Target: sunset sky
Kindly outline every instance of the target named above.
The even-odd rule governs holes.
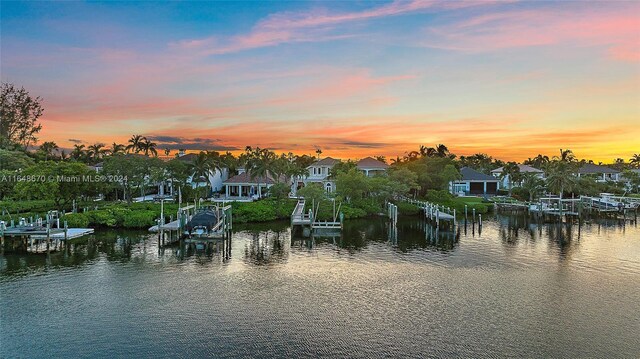
[[[313,153],[318,146],[327,155],[343,158],[359,158],[369,155],[400,156],[422,144],[432,146],[442,142],[459,156],[482,152],[507,160],[522,160],[540,153],[554,155],[561,148],[571,148],[578,157],[606,161],[640,152],[640,2],[515,2],[508,1],[322,2],[161,2],[76,3],[70,2],[1,2],[1,80],[22,86],[45,100],[40,141],[53,141],[69,149],[74,143],[125,142],[134,133],[153,138],[160,148],[238,150],[248,145],[266,147],[278,152]]]

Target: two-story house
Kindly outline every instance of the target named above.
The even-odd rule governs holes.
[[[325,158],[317,161],[307,167],[308,174],[304,178],[300,178],[294,182],[294,193],[303,186],[312,183],[320,184],[327,192],[335,192],[335,182],[330,178],[331,170],[340,160],[329,157]]]
[[[604,166],[590,163],[586,163],[582,166],[581,166],[577,172],[577,177],[588,177],[590,176],[595,178],[597,182],[606,182],[610,181],[617,182],[620,180],[620,171]]]

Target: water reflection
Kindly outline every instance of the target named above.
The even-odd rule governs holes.
[[[45,268],[76,267],[96,260],[102,256],[108,261],[126,262],[132,258],[132,248],[140,243],[144,244],[150,241],[149,236],[138,231],[130,231],[110,230],[108,231],[100,231],[87,237],[71,240],[58,251],[49,254],[45,253],[38,254],[4,253],[0,258],[0,274],[12,274],[24,271],[28,272],[41,270]]]
[[[250,231],[251,239],[246,242],[244,250],[244,258],[246,263],[257,265],[268,265],[277,263],[286,262],[289,254],[290,242],[285,230],[279,231]]]
[[[189,243],[185,241],[170,247],[158,247],[157,238],[143,231],[98,230],[94,235],[72,241],[60,251],[49,254],[22,254],[6,253],[0,256],[0,276],[5,277],[44,271],[51,269],[89,265],[100,260],[125,263],[132,261],[136,263],[176,261],[192,261],[201,265],[230,263],[235,258],[248,265],[257,266],[282,265],[290,261],[292,253],[315,253],[319,251],[343,253],[355,255],[372,248],[387,248],[389,252],[403,255],[413,252],[436,252],[449,255],[456,254],[462,245],[468,248],[485,247],[492,241],[497,241],[508,254],[516,258],[522,254],[520,247],[542,245],[562,261],[570,259],[573,251],[579,251],[581,239],[585,235],[597,236],[625,234],[627,229],[633,229],[633,234],[637,234],[637,221],[623,221],[612,219],[593,220],[585,223],[565,224],[539,222],[525,215],[500,215],[485,219],[484,229],[476,223],[462,221],[452,230],[439,230],[418,217],[401,217],[395,226],[383,217],[346,221],[342,232],[317,235],[299,228],[291,228],[288,222],[276,222],[236,226],[230,240],[213,241],[207,244]],[[470,258],[471,263],[483,263],[479,258]],[[470,255],[465,252],[457,254],[465,256]]]

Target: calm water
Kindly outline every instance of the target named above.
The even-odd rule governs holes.
[[[528,224],[523,218],[503,217],[485,221],[481,234],[469,227],[456,238],[453,234],[433,233],[418,219],[401,219],[395,234],[383,219],[348,222],[341,238],[306,240],[293,238],[286,222],[235,229],[230,252],[201,253],[175,247],[159,250],[154,237],[142,232],[103,231],[88,240],[78,240],[68,252],[49,255],[0,256],[0,357],[48,358],[53,357],[223,357],[508,357],[640,357],[640,230],[636,224],[595,223],[578,227]]]

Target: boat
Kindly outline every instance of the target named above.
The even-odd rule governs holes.
[[[211,209],[205,208],[193,215],[190,221],[186,224],[185,229],[189,236],[190,237],[204,237],[208,236],[214,232],[218,229],[220,220],[219,220],[217,212]]]

